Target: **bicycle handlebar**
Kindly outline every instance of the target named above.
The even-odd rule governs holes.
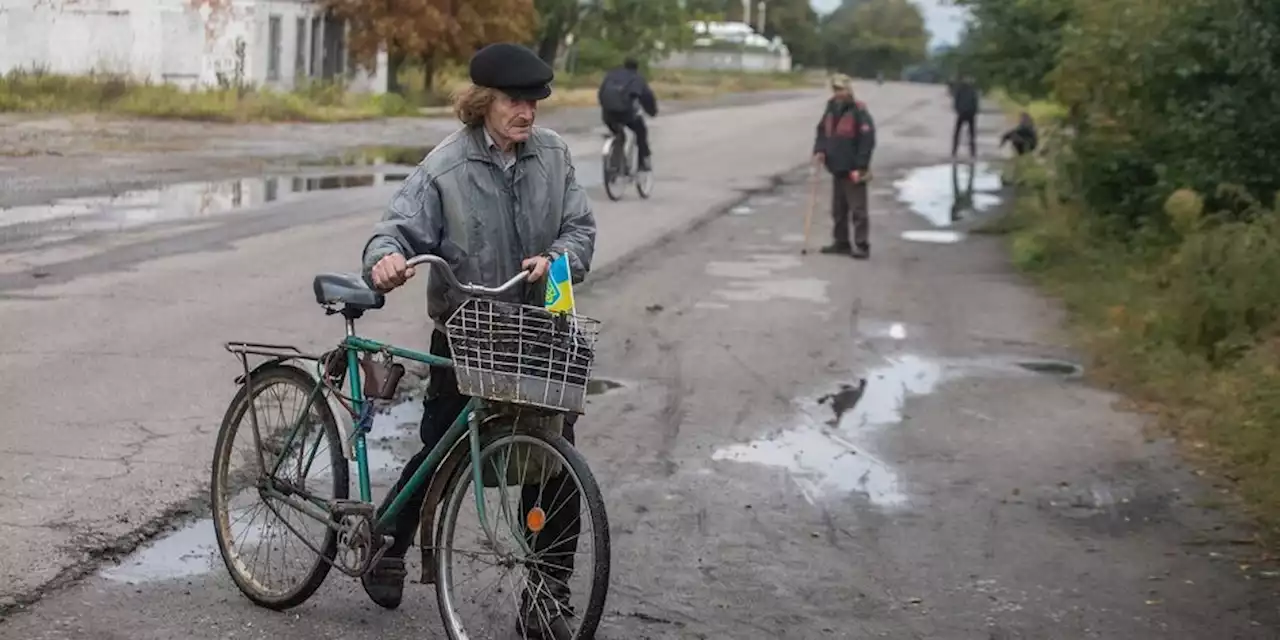
[[[437,271],[443,274],[447,283],[452,287],[470,295],[497,295],[505,293],[511,290],[519,284],[527,279],[527,275],[532,269],[525,269],[498,287],[487,287],[479,285],[465,285],[459,282],[451,270],[447,261],[437,256],[429,254],[423,254],[407,260],[407,267],[413,267],[423,264],[440,267]]]

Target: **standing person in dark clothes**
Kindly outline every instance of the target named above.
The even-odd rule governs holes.
[[[832,95],[817,126],[813,150],[815,163],[822,163],[833,176],[832,212],[834,223],[834,243],[821,249],[822,253],[851,255],[854,259],[865,259],[869,257],[868,177],[875,144],[875,125],[866,105],[854,98],[851,78],[840,74],[832,80]],[[849,239],[849,225],[851,217],[854,228],[852,246]]]
[[[1012,144],[1017,155],[1021,156],[1035,149],[1038,142],[1038,138],[1034,122],[1028,113],[1023,111],[1020,116],[1018,125],[1004,134],[1001,139],[1000,145],[1001,149],[1007,142]]]
[[[969,147],[971,157],[976,157],[975,122],[979,107],[978,90],[974,87],[972,78],[966,75],[956,82],[952,87],[953,108],[956,115],[956,119],[953,134],[952,159],[957,156],[962,126],[967,126],[969,137]]]

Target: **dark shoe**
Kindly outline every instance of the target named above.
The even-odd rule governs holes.
[[[824,254],[848,254],[852,251],[850,245],[840,244],[833,244],[821,248],[820,252]]]
[[[851,258],[858,260],[865,260],[869,258],[870,253],[869,248],[861,247],[854,249],[851,253]]]
[[[639,161],[639,171],[646,172],[652,172],[651,163],[651,158],[646,158]]]
[[[403,558],[383,557],[365,574],[360,578],[364,589],[374,603],[384,608],[391,610],[395,609],[401,604],[405,579],[407,575]]]
[[[569,621],[575,616],[569,605],[549,596],[544,595],[538,598],[538,606],[531,606],[531,599],[527,590],[522,597],[521,614],[517,619],[517,630],[521,637],[533,640],[570,640],[573,636],[573,629]]]

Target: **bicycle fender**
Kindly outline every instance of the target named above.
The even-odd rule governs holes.
[[[459,465],[470,459],[470,448],[469,434],[459,440],[432,475],[420,513],[418,538],[422,556],[422,568],[421,583],[426,584],[435,584],[436,569],[435,542],[435,517],[444,493],[457,471]]]

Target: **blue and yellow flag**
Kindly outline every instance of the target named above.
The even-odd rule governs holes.
[[[575,306],[573,295],[569,261],[566,254],[560,254],[551,264],[547,277],[547,286],[545,296],[545,308],[555,313],[571,313]]]

